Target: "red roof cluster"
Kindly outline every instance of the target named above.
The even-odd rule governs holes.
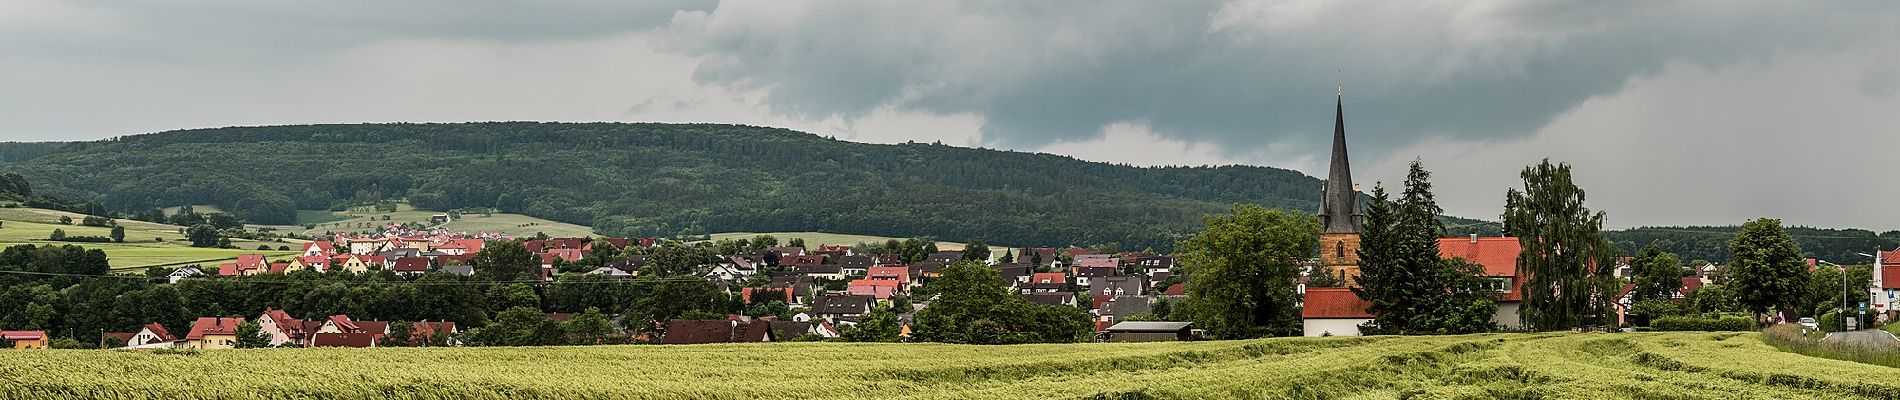
[[[188,340],[200,340],[206,335],[235,335],[238,325],[244,322],[244,318],[201,317],[196,320],[188,332],[186,338]]]

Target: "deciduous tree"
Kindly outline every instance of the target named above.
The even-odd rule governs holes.
[[[1519,312],[1525,324],[1532,329],[1548,330],[1611,325],[1608,303],[1613,295],[1613,278],[1609,271],[1615,251],[1602,234],[1605,213],[1593,212],[1584,205],[1585,192],[1573,183],[1569,164],[1553,164],[1546,159],[1521,171],[1524,189],[1511,188],[1507,191],[1505,211],[1502,216],[1505,233],[1519,238],[1522,250],[1517,261],[1518,274],[1527,278],[1522,286],[1523,302]]]
[[[1742,305],[1750,312],[1758,315],[1765,311],[1777,312],[1785,322],[1800,317],[1796,305],[1802,300],[1809,273],[1800,248],[1782,228],[1779,219],[1761,218],[1746,222],[1730,243],[1731,253],[1735,256],[1726,271]]]
[[[1243,204],[1232,207],[1228,213],[1208,217],[1202,232],[1180,243],[1182,267],[1190,277],[1187,290],[1188,298],[1183,311],[1190,311],[1194,321],[1212,336],[1227,339],[1293,335],[1299,332],[1301,323],[1294,282],[1300,272],[1298,262],[1309,257],[1317,245],[1317,235],[1320,230],[1317,218],[1309,214],[1266,209],[1257,205]]]

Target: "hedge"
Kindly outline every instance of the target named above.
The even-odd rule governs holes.
[[[1651,321],[1650,327],[1655,331],[1748,331],[1753,330],[1753,322],[1748,318],[1744,317],[1726,316],[1718,319],[1683,316],[1676,317],[1662,317]]]

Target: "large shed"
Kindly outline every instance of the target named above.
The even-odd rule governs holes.
[[[1141,321],[1129,321],[1117,323],[1106,330],[1106,341],[1113,342],[1146,342],[1169,341],[1186,341],[1191,339],[1191,322]]]

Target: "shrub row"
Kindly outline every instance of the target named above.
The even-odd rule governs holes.
[[[1706,318],[1690,316],[1660,317],[1651,322],[1651,329],[1655,331],[1746,331],[1753,330],[1753,323],[1750,319],[1743,317],[1727,316],[1719,318]]]

